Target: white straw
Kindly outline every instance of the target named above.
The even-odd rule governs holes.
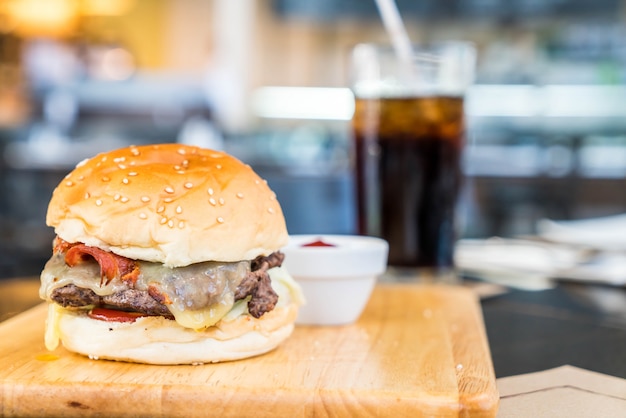
[[[375,0],[385,28],[389,35],[394,49],[400,60],[407,63],[411,62],[412,51],[411,42],[401,18],[399,11],[395,2],[395,0]]]

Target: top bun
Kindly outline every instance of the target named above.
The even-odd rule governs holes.
[[[253,259],[260,255],[268,255],[286,244],[288,237],[283,213],[275,195],[264,181],[249,166],[222,152],[176,144],[162,144],[145,146],[133,146],[103,153],[80,163],[54,190],[48,209],[46,221],[61,239],[71,243],[81,242],[128,258],[162,263],[170,267],[179,267],[205,261],[236,261]]]

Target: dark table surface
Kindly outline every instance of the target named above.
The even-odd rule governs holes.
[[[511,290],[503,294],[483,299],[481,303],[495,371],[498,378],[549,369],[567,364],[619,377],[626,378],[626,288],[608,287],[563,282],[553,289],[538,291]],[[0,280],[0,322],[41,302],[37,296],[38,278]]]
[[[494,365],[497,378],[543,370],[567,364],[619,377],[626,378],[626,289],[582,284],[560,283],[556,288],[539,291],[514,291],[482,301],[483,313]]]

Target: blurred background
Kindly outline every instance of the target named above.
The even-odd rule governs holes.
[[[348,124],[353,106],[346,85],[347,50],[357,42],[387,42],[387,37],[372,0],[0,0],[0,278],[38,274],[49,255],[54,231],[45,226],[45,212],[53,188],[76,163],[98,152],[131,144],[179,142],[223,149],[251,164],[279,195],[290,233],[353,233],[355,228]],[[473,41],[478,49],[477,79],[467,98],[469,129],[464,165],[467,181],[460,207],[462,237],[514,236],[534,233],[538,219],[574,219],[626,213],[626,0],[396,0],[413,41],[460,39]]]

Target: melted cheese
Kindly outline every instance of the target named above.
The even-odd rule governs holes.
[[[41,285],[39,290],[39,294],[42,299],[49,300],[53,290],[70,284],[74,284],[79,287],[89,289],[101,296],[109,295],[117,292],[126,289],[127,285],[118,279],[114,279],[109,283],[101,286],[99,265],[94,262],[90,262],[82,263],[74,267],[70,267],[65,263],[63,255],[59,254],[55,254],[46,264],[41,274]]]
[[[250,263],[246,261],[228,263],[206,262],[179,268],[168,268],[159,263],[139,262],[140,275],[134,285],[135,289],[145,291],[151,288],[156,289],[168,302],[167,306],[177,321],[184,327],[196,329],[205,328],[213,325],[223,317],[234,305],[234,293],[241,280],[250,270]],[[99,265],[94,261],[85,262],[70,268],[66,264],[62,255],[56,254],[47,263],[41,275],[40,297],[49,301],[53,291],[58,288],[71,284],[88,289],[101,296],[110,295],[128,289],[130,285],[116,277],[106,284],[101,285]]]
[[[212,326],[220,320],[230,311],[233,306],[233,302],[226,302],[224,303],[218,303],[203,309],[193,310],[184,309],[180,310],[174,305],[169,305],[170,312],[174,315],[176,321],[182,326],[188,328],[199,330]]]
[[[139,262],[141,275],[135,284],[137,290],[146,290],[153,285],[172,302],[167,306],[179,324],[184,327],[194,329],[202,329],[212,326],[222,319],[229,321],[248,313],[247,306],[248,298],[234,303],[234,292],[239,283],[249,270],[249,262],[244,261],[233,263],[199,263],[183,268],[171,269],[156,263]],[[66,265],[62,255],[54,255],[47,263],[41,275],[40,296],[48,301],[54,289],[70,284],[89,289],[101,296],[109,295],[127,289],[128,285],[118,278],[113,279],[110,283],[101,286],[99,266],[94,262],[85,262],[71,268]],[[272,281],[272,286],[279,296],[278,306],[283,306],[293,301],[301,305],[303,300],[300,288],[290,275],[282,267],[275,267],[268,271]],[[46,347],[53,349],[58,345],[58,310],[63,308],[51,303],[46,328]]]
[[[53,303],[48,304],[48,314],[46,319],[46,323],[44,339],[45,347],[50,351],[52,351],[58,347],[59,343],[60,336],[59,323],[59,311],[60,307]]]

